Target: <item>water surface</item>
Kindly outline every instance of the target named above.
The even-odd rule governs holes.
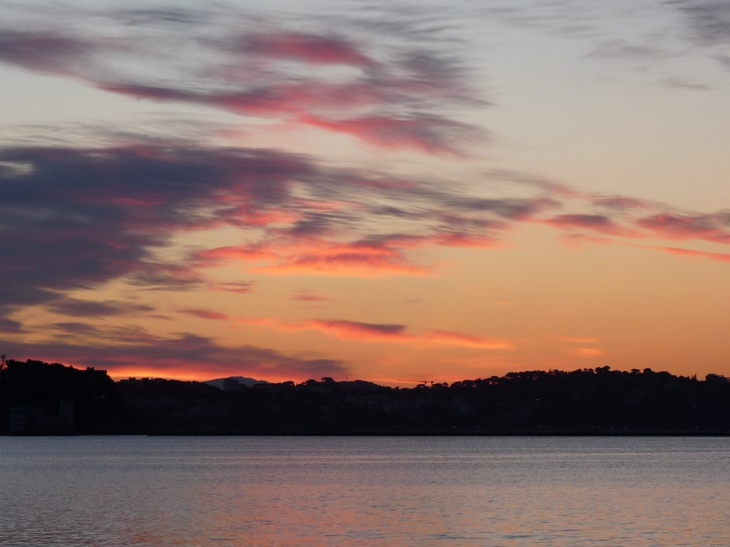
[[[725,438],[373,437],[356,438],[320,437],[108,437],[22,438],[0,437],[0,546],[60,546],[363,546],[667,546],[730,546],[730,439]]]

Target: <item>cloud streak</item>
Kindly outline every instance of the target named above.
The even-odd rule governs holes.
[[[294,379],[319,378],[325,376],[343,376],[350,370],[344,362],[331,359],[290,356],[271,349],[249,346],[225,347],[208,338],[189,334],[183,334],[175,338],[153,338],[142,336],[125,344],[103,344],[75,343],[60,339],[56,342],[27,344],[21,343],[6,343],[5,350],[10,354],[50,361],[62,360],[66,364],[83,367],[88,366],[105,369],[117,377],[147,375],[196,378],[201,380],[243,373],[281,379]],[[68,332],[79,334],[88,334],[95,329],[78,324],[58,324]]]
[[[344,30],[337,34],[322,29],[296,30],[270,20],[261,25],[244,24],[246,13],[234,10],[223,14],[217,9],[187,11],[180,7],[174,18],[180,24],[170,24],[169,12],[152,9],[131,11],[58,13],[58,18],[73,18],[77,34],[59,32],[57,21],[46,20],[23,30],[0,27],[0,62],[41,73],[74,78],[102,91],[149,101],[195,104],[253,117],[273,118],[337,133],[346,133],[375,146],[433,153],[460,153],[463,144],[486,136],[478,127],[452,119],[443,113],[456,104],[485,104],[472,89],[467,71],[457,65],[455,58],[436,55],[426,46],[440,40],[435,29],[427,42],[417,40],[405,21],[390,31],[390,38],[401,45],[389,49],[371,47],[372,40],[355,40],[351,20],[340,17],[336,24]],[[98,27],[98,20],[117,31],[114,39],[89,30]],[[337,79],[322,69],[341,69]],[[383,26],[370,27],[369,34],[384,32]],[[180,57],[171,60],[169,51],[180,51]],[[190,86],[190,76],[197,77],[200,85]],[[84,19],[96,24],[79,25]]]
[[[262,327],[285,332],[316,331],[338,339],[351,340],[368,343],[385,343],[406,345],[417,348],[421,348],[439,345],[454,346],[485,350],[510,350],[515,349],[514,343],[510,341],[449,331],[433,330],[418,334],[409,332],[405,325],[397,324],[368,323],[341,319],[315,319],[297,323],[289,323],[273,318],[260,318],[236,317],[204,310],[182,310],[180,311],[204,319],[230,322],[257,327]]]

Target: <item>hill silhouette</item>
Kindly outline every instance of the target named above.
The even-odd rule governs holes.
[[[422,384],[413,388],[392,388],[363,381],[337,382],[330,378],[293,382],[259,384],[252,386],[228,383],[226,391],[204,383],[157,379],[131,379],[113,382],[103,370],[80,370],[58,364],[10,361],[0,373],[0,433],[33,434],[64,433],[93,434],[281,434],[496,435],[531,434],[556,435],[570,434],[585,435],[638,434],[661,435],[730,435],[730,379],[712,373],[703,380],[650,370],[614,371],[607,367],[569,371],[529,371],[451,383]],[[73,408],[72,425],[59,426],[63,409]]]

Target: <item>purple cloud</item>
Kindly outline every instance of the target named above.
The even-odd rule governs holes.
[[[58,31],[58,20],[37,24],[34,29],[21,31],[0,27],[0,61],[33,71],[72,77],[101,90],[144,100],[198,104],[249,116],[280,119],[292,124],[314,125],[328,131],[343,132],[383,148],[407,148],[416,151],[458,153],[465,143],[486,138],[484,132],[475,126],[452,119],[444,113],[457,104],[486,106],[470,82],[471,76],[454,53],[435,54],[431,45],[439,39],[439,30],[433,29],[428,41],[407,29],[405,22],[387,31],[395,42],[387,48],[374,48],[372,36],[384,33],[382,25],[361,26],[341,16],[330,22],[343,31],[290,29],[286,24],[234,25],[244,14],[233,9],[222,18],[217,10],[137,10],[122,12],[73,12],[75,34]],[[94,32],[98,18],[104,18],[107,29],[116,29],[114,40]],[[317,67],[348,68],[336,81]],[[81,25],[77,22],[94,17],[95,24]],[[58,18],[73,17],[70,13],[59,13]],[[292,69],[292,63],[302,65],[299,70]],[[131,64],[139,69],[130,72]]]
[[[220,346],[210,339],[189,334],[183,334],[176,338],[164,339],[158,338],[120,345],[102,345],[77,344],[64,340],[41,344],[6,343],[4,350],[9,355],[51,361],[58,361],[77,366],[89,366],[108,370],[113,375],[119,376],[148,374],[152,372],[161,376],[194,376],[202,379],[243,374],[254,374],[270,378],[293,379],[319,378],[325,376],[343,376],[350,371],[344,362],[330,359],[290,356],[270,349],[247,346],[232,348]],[[63,327],[69,332],[86,334],[84,327],[78,324],[67,324]]]

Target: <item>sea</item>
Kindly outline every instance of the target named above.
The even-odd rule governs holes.
[[[440,546],[730,546],[730,438],[600,437],[79,437],[0,437],[0,547],[206,546],[225,547],[283,546]]]

